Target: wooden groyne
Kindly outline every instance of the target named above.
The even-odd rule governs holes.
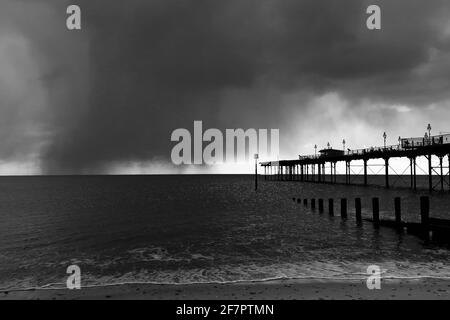
[[[368,169],[372,166],[376,166],[370,162],[375,159],[383,159],[385,187],[389,188],[391,184],[389,177],[393,171],[390,165],[391,158],[408,158],[409,164],[410,188],[417,190],[417,168],[421,169],[428,177],[428,187],[429,191],[438,190],[450,190],[450,134],[421,138],[412,138],[400,139],[398,145],[378,147],[354,150],[339,150],[331,148],[320,150],[318,155],[299,156],[300,159],[263,162],[259,163],[264,169],[264,180],[313,182],[322,183],[337,183],[337,162],[345,162],[345,184],[351,184],[352,170],[352,162],[359,160],[363,162],[363,185],[368,185]],[[420,156],[427,159],[428,168],[424,170],[417,166],[417,160]],[[432,160],[435,156],[439,160],[439,164],[434,166]]]
[[[405,232],[419,237],[424,240],[450,244],[450,220],[430,217],[430,202],[429,197],[425,196],[420,197],[420,211],[417,213],[420,214],[420,222],[411,222],[403,221],[401,207],[401,198],[397,197],[394,200],[394,211],[392,220],[386,219],[380,219],[380,211],[379,198],[376,197],[372,198],[372,218],[362,218],[362,203],[361,198],[354,198],[355,218],[356,223],[359,224],[366,222],[372,223],[375,228],[386,227],[395,229],[399,233]],[[303,206],[308,207],[308,201],[311,205],[311,210],[315,211],[316,198],[308,199],[306,198],[302,199],[293,197],[293,201],[300,205],[303,201]],[[340,215],[341,219],[348,220],[348,203],[346,198],[341,198]],[[328,214],[333,217],[335,210],[334,206],[335,200],[331,198],[328,201]],[[319,213],[325,213],[324,202],[323,198],[318,199],[319,207]]]

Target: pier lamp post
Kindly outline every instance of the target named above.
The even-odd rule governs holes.
[[[399,150],[401,147],[401,138],[399,135],[398,141],[399,145]]]
[[[343,145],[343,149],[345,153],[345,146],[346,142],[345,139],[343,139],[342,143]]]
[[[386,140],[387,136],[386,132],[383,133],[384,145],[385,150],[386,148]]]
[[[330,143],[328,141],[327,146],[327,148],[330,149],[331,147]]]
[[[425,132],[424,139],[424,145],[428,145],[429,143],[428,144],[428,139],[429,137],[427,132]]]
[[[257,163],[259,156],[258,154],[254,154],[255,164],[255,191],[257,191],[258,184],[257,181],[258,174],[257,171]]]
[[[431,140],[431,128],[432,130],[431,124],[428,124],[427,128],[428,132],[428,136]]]
[[[317,145],[316,143],[314,147],[315,151],[315,154],[314,154],[316,158],[317,154]]]

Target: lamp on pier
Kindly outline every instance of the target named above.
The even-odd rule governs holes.
[[[385,131],[383,134],[384,144],[384,148],[386,148],[386,141],[387,135]]]

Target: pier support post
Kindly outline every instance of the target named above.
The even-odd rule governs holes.
[[[401,215],[401,199],[400,197],[396,197],[394,200],[395,212],[395,220],[397,227],[398,228],[400,229],[402,224]]]
[[[363,160],[364,164],[364,186],[367,186],[368,185],[367,170],[367,164],[368,160],[366,159]]]
[[[375,227],[378,227],[379,225],[380,220],[379,217],[379,198],[373,198],[372,200],[373,218],[373,222],[375,225]]]
[[[444,181],[443,164],[443,156],[439,156],[440,164],[440,179],[441,191],[444,191]]]
[[[417,182],[416,167],[416,158],[415,156],[413,160],[414,172],[414,189],[416,192],[417,188]]]
[[[361,222],[362,221],[361,198],[356,198],[355,201],[355,206],[356,220],[357,222]]]
[[[428,156],[428,172],[429,170],[428,174],[429,186],[429,191],[432,192],[433,188],[432,170],[432,156],[430,153]]]
[[[338,182],[337,181],[337,168],[336,170],[337,166],[337,162],[334,162],[334,183]]]
[[[330,216],[334,216],[334,201],[333,199],[329,199],[328,201],[329,213]]]
[[[351,165],[350,161],[346,161],[346,184],[350,184],[350,177]]]
[[[319,199],[318,201],[319,211],[321,213],[323,213],[324,209],[324,206],[323,199]]]
[[[308,202],[306,198],[303,200],[303,205],[306,207],[308,204]]]
[[[389,158],[385,158],[385,187],[387,188],[391,187],[389,185]]]
[[[315,210],[316,206],[315,203],[316,205],[315,200],[316,199],[311,199],[311,209],[314,210]]]
[[[414,183],[413,178],[414,180],[413,162],[413,158],[411,156],[410,161],[410,186],[412,190],[414,187]]]
[[[343,198],[341,200],[341,218],[346,219],[347,217],[347,199]]]
[[[318,170],[318,182],[320,183],[322,179],[321,172],[321,164],[319,163],[317,164]]]

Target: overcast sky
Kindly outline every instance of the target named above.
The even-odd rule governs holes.
[[[58,1],[50,0],[0,0],[0,174],[142,173],[195,172],[201,168],[171,167],[170,154],[173,145],[169,137],[175,128],[186,128],[193,132],[193,120],[202,120],[204,128],[280,128],[280,152],[283,159],[314,152],[313,145],[325,146],[329,142],[338,148],[345,137],[349,149],[383,144],[382,133],[386,130],[389,143],[395,144],[399,136],[423,136],[428,123],[432,123],[433,133],[450,130],[450,2],[446,0],[370,0],[140,0],[114,1],[96,0]],[[66,9],[69,4],[78,4],[82,10],[82,31],[66,30]],[[382,9],[382,30],[371,31],[366,28],[366,7],[377,3]],[[209,168],[211,172],[226,172],[223,168]]]

